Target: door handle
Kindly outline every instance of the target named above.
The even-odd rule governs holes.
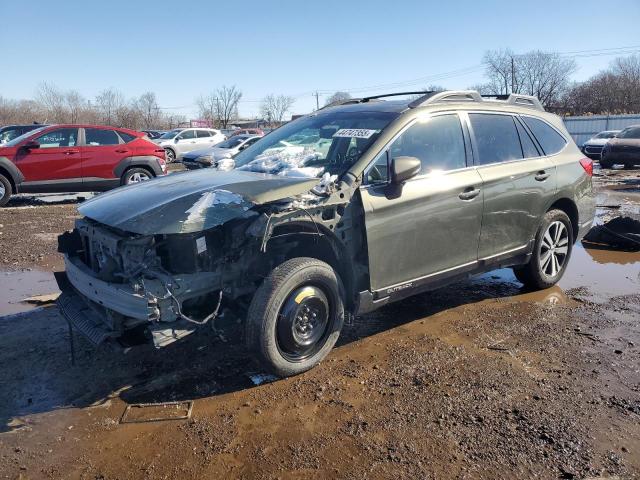
[[[538,172],[535,177],[535,180],[539,181],[543,181],[549,178],[550,174],[545,172],[544,170]]]
[[[129,153],[129,150],[123,149],[119,149],[114,151],[117,153]]]
[[[459,194],[459,198],[462,200],[471,200],[478,196],[481,190],[473,187],[468,187],[468,188],[463,191],[463,192]]]
[[[66,150],[63,152],[67,155],[76,154],[80,152],[77,150],[73,150],[69,149],[71,150]]]

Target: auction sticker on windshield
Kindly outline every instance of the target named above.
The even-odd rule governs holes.
[[[377,130],[369,129],[341,129],[333,134],[333,137],[356,138],[361,138],[368,139],[377,132]]]

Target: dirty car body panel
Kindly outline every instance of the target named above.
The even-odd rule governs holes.
[[[512,116],[533,115],[530,108],[498,102],[426,102],[417,106],[403,101],[357,101],[352,104],[326,108],[285,125],[243,151],[235,159],[236,169],[228,171],[205,169],[178,174],[103,194],[81,205],[76,228],[59,238],[59,250],[65,255],[66,273],[57,275],[64,291],[60,306],[70,323],[97,343],[143,329],[159,348],[187,335],[211,320],[237,318],[241,323],[257,289],[276,267],[293,258],[310,257],[326,263],[336,274],[347,315],[357,315],[424,290],[497,267],[524,265],[531,257],[535,233],[544,213],[555,204],[565,209],[581,233],[593,220],[593,197],[590,178],[579,162],[581,154],[553,115],[534,112],[566,138],[566,148],[556,155],[540,153],[512,162],[480,162],[478,139],[468,115],[474,111]],[[405,181],[395,181],[397,157],[418,166]],[[79,305],[85,305],[92,314],[83,317]],[[525,132],[535,138],[524,124],[514,123]]]

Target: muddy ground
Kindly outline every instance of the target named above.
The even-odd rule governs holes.
[[[0,454],[0,478],[535,478],[640,478],[640,254],[578,247],[560,286],[537,293],[524,292],[509,270],[502,270],[398,303],[346,325],[338,346],[325,362],[305,375],[255,386],[250,377],[261,372],[246,356],[238,339],[222,339],[209,329],[160,351],[145,347],[120,352],[104,347],[97,350],[76,337],[76,366],[71,366],[68,329],[54,307],[36,308],[0,318]],[[43,206],[37,198],[24,198],[10,208],[0,210],[2,265],[0,315],[31,308],[18,302],[26,294],[51,292],[48,273],[60,265],[53,236],[72,225],[76,201]],[[637,214],[640,207],[640,171],[605,171],[596,176],[600,219],[629,212]],[[120,422],[128,404],[193,400],[191,419],[133,423]],[[173,418],[184,413],[185,405],[129,410],[126,419]]]

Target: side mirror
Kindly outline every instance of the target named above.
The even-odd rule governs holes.
[[[391,164],[391,184],[401,184],[414,177],[421,171],[421,160],[415,157],[405,156],[400,156],[392,159]]]
[[[40,148],[40,144],[36,141],[34,140],[30,140],[23,144],[22,148],[28,150]]]

